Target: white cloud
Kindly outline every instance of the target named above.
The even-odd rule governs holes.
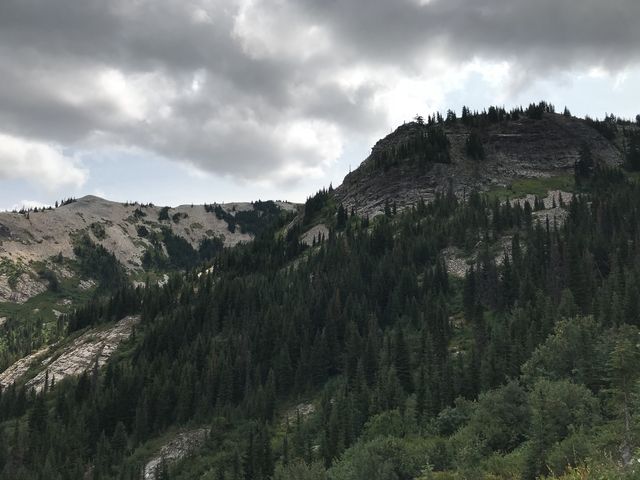
[[[282,0],[243,0],[234,21],[234,25],[232,33],[241,43],[246,53],[255,58],[278,57],[304,61],[327,52],[334,46],[326,28],[314,23],[308,18],[301,18],[300,14],[290,2]]]
[[[0,178],[29,178],[43,185],[79,186],[87,176],[80,163],[62,153],[58,146],[91,155],[131,148],[153,158],[167,159],[194,169],[242,181],[288,185],[328,173],[353,140],[372,142],[403,120],[452,107],[452,98],[472,89],[489,103],[509,103],[533,82],[545,78],[564,78],[568,72],[587,72],[597,80],[607,71],[612,75],[639,61],[640,34],[634,23],[640,8],[638,0],[620,0],[616,10],[600,0],[406,0],[394,3],[387,0],[170,0],[140,1],[10,0],[3,2],[0,18],[0,131],[7,133],[2,152],[8,160],[0,160]],[[24,161],[28,145],[43,165],[55,165],[59,172]],[[615,80],[614,90],[632,89],[622,73]]]
[[[81,187],[87,179],[87,171],[83,169],[78,160],[73,157],[65,155],[59,149],[43,143],[31,141],[0,133],[0,179],[23,179],[52,191],[62,187]]]
[[[8,210],[12,211],[16,210],[18,211],[24,208],[25,209],[40,208],[52,206],[51,205],[43,203],[39,201],[31,200],[22,200],[22,201],[14,205]]]

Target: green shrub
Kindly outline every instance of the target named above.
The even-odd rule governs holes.
[[[333,480],[409,480],[414,478],[422,472],[428,465],[426,456],[422,445],[418,442],[390,437],[378,437],[368,442],[358,442],[346,451],[339,460],[328,472],[328,479]]]
[[[159,212],[158,216],[158,220],[160,221],[164,221],[164,220],[168,221],[169,219],[169,207],[163,207]]]
[[[106,237],[106,231],[104,225],[100,223],[96,222],[95,222],[90,225],[90,228],[95,237],[99,240],[104,240]]]

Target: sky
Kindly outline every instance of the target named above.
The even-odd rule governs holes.
[[[91,194],[114,200],[150,202],[161,205],[279,199],[300,202],[323,186],[336,185],[367,156],[374,142],[414,116],[452,109],[524,105],[544,99],[579,116],[603,117],[607,112],[633,119],[640,111],[640,0],[31,0],[0,0],[0,209],[51,204],[57,199]]]

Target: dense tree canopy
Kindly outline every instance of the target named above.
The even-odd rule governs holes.
[[[70,331],[119,318],[126,313],[140,313],[143,319],[132,338],[104,369],[55,383],[55,387],[36,396],[17,384],[0,393],[0,478],[139,478],[145,443],[177,427],[211,425],[211,433],[197,461],[162,467],[164,478],[289,479],[429,478],[438,472],[484,472],[507,478],[560,474],[588,459],[603,468],[618,469],[616,461],[638,446],[636,381],[640,365],[638,330],[640,323],[640,186],[621,175],[596,168],[566,208],[566,219],[547,218],[540,202],[506,202],[473,193],[463,201],[448,192],[394,215],[391,209],[370,222],[342,211],[328,237],[310,248],[300,244],[296,229],[284,234],[288,219],[276,221],[253,242],[230,249],[204,248],[214,268],[210,274],[197,267],[183,275],[173,275],[164,287],[119,288],[108,301],[95,301],[68,318]],[[448,274],[444,248],[468,255],[470,265],[463,279]],[[331,192],[323,191],[306,203],[315,216],[331,199]],[[305,416],[290,409],[303,399],[312,399],[314,408]],[[176,242],[171,258],[193,255],[187,246]]]

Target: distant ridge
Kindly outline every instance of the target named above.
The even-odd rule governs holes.
[[[335,192],[335,198],[349,210],[353,208],[361,213],[374,214],[383,210],[386,202],[394,202],[401,208],[414,204],[420,199],[429,200],[436,192],[452,187],[456,194],[506,185],[517,179],[573,173],[573,168],[582,146],[587,145],[597,163],[619,166],[623,161],[621,138],[608,139],[599,131],[597,123],[566,115],[545,111],[531,119],[524,110],[515,117],[492,118],[488,113],[478,115],[464,121],[459,118],[428,122],[414,121],[400,126],[392,133],[375,144],[371,153],[356,170],[349,173]],[[482,159],[471,157],[469,143],[474,140],[482,153]],[[439,148],[439,134],[447,137],[446,156]]]

